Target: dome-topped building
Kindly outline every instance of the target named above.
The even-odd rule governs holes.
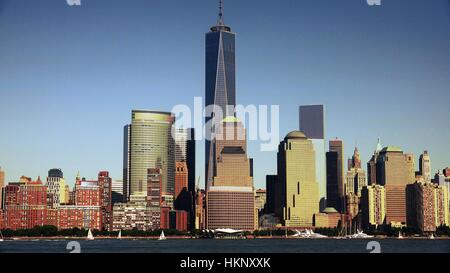
[[[296,130],[288,133],[278,147],[277,162],[277,172],[280,190],[280,205],[275,210],[275,214],[282,220],[282,224],[287,227],[312,227],[314,214],[319,213],[319,199],[318,184],[316,179],[315,162],[315,152],[312,140],[308,139],[304,133]]]
[[[307,139],[306,135],[303,132],[299,131],[292,131],[286,135],[285,139]]]

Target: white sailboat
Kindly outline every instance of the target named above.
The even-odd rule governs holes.
[[[398,239],[402,239],[405,237],[403,237],[401,232],[399,232],[398,237]]]
[[[345,238],[352,239],[364,239],[371,238],[375,237],[373,235],[369,235],[365,233],[361,230],[360,231],[358,228],[357,233],[345,236],[347,237]]]
[[[3,235],[0,229],[0,242],[3,242],[4,240]]]
[[[163,230],[158,240],[166,240],[166,238],[164,234],[164,232]]]
[[[88,234],[86,239],[89,240],[94,240],[94,237],[92,233],[91,229],[89,229]]]
[[[432,232],[431,235],[430,234],[429,239],[435,239],[434,234]]]
[[[121,240],[120,239],[122,238],[121,231],[120,229],[117,239]]]

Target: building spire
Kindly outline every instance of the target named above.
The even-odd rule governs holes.
[[[378,138],[378,143],[377,141],[376,151],[374,152],[379,153],[382,149],[381,138],[379,137]]]
[[[218,24],[219,26],[223,26],[224,25],[223,18],[223,0],[219,0],[219,15]]]
[[[224,24],[223,15],[224,6],[223,2],[224,2],[223,0],[219,0],[219,6],[218,19],[215,25],[216,26],[214,26],[210,28],[212,32],[224,31],[228,32],[232,31],[230,30],[232,29]]]

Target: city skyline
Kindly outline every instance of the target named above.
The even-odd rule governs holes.
[[[151,50],[146,51],[134,44],[136,54],[128,52],[118,60],[132,60],[135,66],[131,66],[124,77],[121,69],[106,68],[116,62],[105,59],[137,41],[140,34],[158,33],[164,44],[172,40],[161,34],[174,26],[172,21],[159,32],[139,30],[126,35],[123,25],[112,40],[102,35],[95,42],[108,48],[105,53],[99,54],[103,47],[88,45],[87,41],[101,26],[88,30],[87,26],[100,6],[94,3],[84,3],[77,11],[56,2],[43,4],[3,1],[0,5],[0,34],[10,38],[13,32],[29,36],[25,39],[35,46],[39,40],[46,46],[31,48],[23,44],[16,49],[19,36],[0,44],[0,58],[5,59],[0,65],[0,81],[5,84],[0,89],[0,113],[2,120],[5,129],[0,136],[0,165],[6,173],[5,183],[17,181],[21,175],[44,178],[48,169],[61,168],[66,176],[66,182],[72,186],[78,170],[87,178],[95,177],[99,170],[109,170],[114,179],[122,179],[122,127],[129,122],[129,110],[140,108],[152,110],[170,111],[175,104],[191,104],[194,97],[203,93],[203,35],[216,20],[216,1],[196,3],[187,6],[200,8],[194,22],[189,22],[188,34],[176,32],[175,37],[188,38],[193,48],[182,48],[182,53],[190,56],[181,59],[184,65],[195,65],[194,70],[180,75],[178,68],[171,73],[165,68],[158,72],[161,65],[170,67],[179,55],[169,58],[166,63],[152,60],[157,58],[153,50],[168,50],[150,40],[144,40],[146,45],[152,44]],[[326,2],[331,7],[337,7],[339,12],[349,7],[362,12],[354,15],[358,21],[368,23],[368,34],[359,28],[339,29],[324,22],[307,31],[303,28],[295,29],[295,37],[288,37],[282,27],[286,20],[272,28],[256,13],[256,18],[271,36],[280,39],[274,45],[296,55],[293,61],[287,60],[287,53],[276,60],[272,49],[257,37],[261,30],[239,18],[252,4],[227,0],[225,20],[239,36],[236,47],[238,64],[237,83],[237,100],[242,104],[280,104],[280,140],[287,132],[297,129],[298,106],[316,103],[325,105],[327,141],[337,136],[344,141],[344,161],[352,155],[355,144],[360,149],[363,169],[375,150],[377,136],[381,136],[384,146],[392,145],[399,146],[407,153],[413,153],[417,163],[420,154],[427,149],[431,158],[431,175],[447,166],[449,130],[445,129],[445,102],[450,96],[445,87],[450,84],[444,73],[450,68],[450,54],[441,46],[449,39],[448,30],[443,26],[450,18],[445,12],[438,13],[427,26],[433,26],[433,34],[429,34],[426,27],[420,28],[416,37],[427,35],[429,43],[411,46],[410,52],[404,52],[403,44],[410,41],[407,35],[394,38],[398,31],[412,31],[414,27],[406,24],[388,32],[388,23],[382,23],[378,16],[392,20],[395,12],[410,20],[417,14],[422,14],[446,4],[438,1],[432,4],[421,1],[397,3],[384,3],[380,8],[368,7],[363,0],[337,4]],[[320,46],[323,52],[312,50],[310,43],[321,38],[320,31],[341,31],[354,36],[355,45],[366,44],[371,32],[387,32],[386,37],[371,41],[387,41],[392,43],[363,51],[349,52],[342,44],[345,40],[339,35],[328,37],[336,42],[336,48]],[[249,143],[249,156],[255,159],[255,184],[257,188],[264,188],[265,175],[276,172],[276,152],[260,152],[258,142]],[[27,18],[29,24],[14,25],[13,13],[19,9],[28,10],[36,8],[39,15],[56,10],[55,17],[37,24],[37,17]],[[374,63],[374,70],[360,75],[347,62],[362,66],[355,58],[364,53]],[[99,19],[102,24],[111,23],[110,17],[117,14],[119,1],[109,1],[110,6],[101,7],[110,12]],[[338,73],[339,66],[330,68],[324,74],[317,72],[329,64],[319,53],[335,58],[345,69]],[[288,2],[302,13],[325,6],[323,0],[318,4],[301,2],[305,5]],[[287,63],[275,71],[261,69],[260,53],[268,58],[264,60],[275,67],[283,62]],[[175,81],[188,80],[188,92],[179,92],[179,87],[170,82],[175,74]],[[52,35],[64,34],[59,48],[50,45]],[[203,175],[204,158],[197,156],[197,174]],[[61,20],[61,16],[68,16],[62,26],[44,27],[56,20]],[[348,27],[339,14],[325,9],[327,14]],[[406,65],[387,60],[395,51]],[[161,3],[150,6],[165,10],[177,1],[170,1],[168,5]],[[157,18],[138,12],[139,20],[157,20]],[[278,89],[286,89],[288,99],[278,99]],[[178,96],[156,97],[157,92],[166,93],[175,92]],[[415,12],[407,16],[401,5],[407,5]],[[28,34],[35,29],[42,31],[43,38]],[[266,15],[277,21],[279,9]],[[422,102],[430,93],[430,105],[426,109]],[[332,95],[343,88],[350,90],[342,96]],[[321,77],[328,77],[332,83],[328,86],[322,82]],[[130,16],[137,6],[132,6],[124,12]],[[414,53],[417,49],[426,56],[414,58]],[[299,22],[310,20],[312,15],[304,15]],[[261,9],[270,7],[267,2],[261,0]],[[75,60],[76,55],[86,61],[84,65]],[[416,70],[402,71],[415,63]],[[136,2],[141,8],[149,7],[147,3]],[[196,155],[204,154],[199,143]],[[135,93],[129,91],[129,86],[136,87]],[[299,39],[304,34],[310,41]],[[78,22],[80,18],[88,19],[88,22]],[[98,130],[103,125],[107,130],[105,139],[105,130]],[[119,22],[132,24],[124,18]],[[120,88],[124,88],[124,94],[118,94]],[[413,119],[410,125],[402,121]],[[289,7],[281,5],[284,13]],[[64,66],[56,58],[63,58]],[[22,70],[30,62],[34,65]],[[80,26],[67,20],[74,19]],[[269,80],[259,79],[264,74]],[[185,16],[174,20],[179,23]],[[92,62],[87,60],[98,54]],[[20,81],[22,75],[28,81]],[[122,38],[132,39],[127,43]],[[389,84],[380,83],[389,79]],[[146,68],[135,68],[141,64]],[[19,57],[21,50],[26,54]],[[379,57],[385,61],[375,61]],[[383,63],[391,65],[384,68]],[[72,46],[78,40],[77,47]]]

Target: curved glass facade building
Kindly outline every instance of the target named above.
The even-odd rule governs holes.
[[[127,172],[124,177],[128,181],[124,181],[128,190],[128,195],[141,194],[147,195],[147,172],[149,168],[160,168],[162,173],[162,192],[165,194],[174,194],[175,154],[175,146],[171,131],[174,120],[172,113],[166,112],[138,110],[132,110],[132,124],[127,126],[127,136],[124,143],[126,148],[124,152],[126,168],[123,169]]]

